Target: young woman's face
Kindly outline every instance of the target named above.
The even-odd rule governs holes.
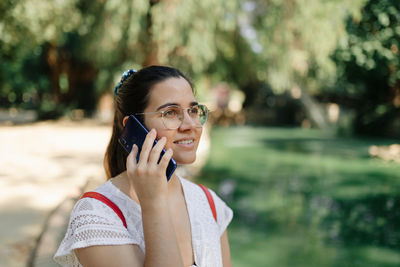
[[[163,137],[167,138],[165,149],[171,148],[173,151],[173,157],[178,164],[186,164],[193,163],[196,158],[196,152],[202,132],[202,127],[196,122],[192,120],[188,114],[187,110],[185,110],[183,122],[178,129],[167,129],[163,122],[161,114],[157,113],[144,115],[144,122],[146,127],[150,130],[153,128],[157,130],[157,139]],[[189,83],[183,78],[169,78],[156,84],[151,90],[148,105],[143,112],[151,112],[165,110],[171,105],[178,106],[182,108],[189,108],[197,103]]]

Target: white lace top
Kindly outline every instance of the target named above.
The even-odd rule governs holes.
[[[64,238],[61,243],[54,257],[55,261],[63,266],[82,266],[79,262],[74,252],[74,249],[97,245],[112,245],[137,244],[145,254],[145,246],[140,206],[109,181],[100,186],[95,191],[104,195],[117,205],[122,212],[126,220],[127,228],[125,228],[121,220],[118,216],[109,206],[98,200],[90,198],[85,198],[78,201],[72,211],[68,228]],[[230,222],[233,216],[232,210],[211,189],[210,191],[214,200],[217,213],[217,223],[216,223],[206,196],[203,190],[197,185],[183,178],[179,178],[182,184],[190,221],[192,238],[192,243],[195,262],[197,267],[215,267],[222,266],[222,259],[220,243],[220,238]]]

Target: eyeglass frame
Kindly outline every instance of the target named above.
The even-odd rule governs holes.
[[[184,119],[184,115],[178,127],[174,128],[167,127],[165,122],[164,119],[164,113],[168,110],[158,110],[160,111],[148,112],[136,113],[133,115],[137,115],[156,114],[161,114],[161,116],[164,127],[170,130],[174,130],[177,129],[182,126]],[[202,125],[200,121],[200,124],[202,128],[206,123],[208,120],[208,115],[210,111],[206,105],[202,104],[197,104],[187,108],[181,108],[180,106],[176,105],[171,105],[166,107],[167,109],[170,107],[176,107],[180,108],[183,112],[191,109],[194,107],[198,106],[202,106],[205,107],[207,117],[203,124]],[[189,116],[190,118],[190,115]]]

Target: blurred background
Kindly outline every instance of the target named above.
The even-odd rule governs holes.
[[[0,6],[0,266],[57,266],[50,260],[64,233],[70,210],[81,193],[104,182],[103,157],[110,134],[113,111],[113,88],[124,70],[158,64],[174,66],[192,78],[199,101],[207,104],[212,112],[199,149],[199,157],[193,167],[179,170],[185,175],[212,188],[232,207],[235,215],[229,229],[233,266],[400,266],[400,0],[201,0],[102,0],[94,1],[72,0],[2,0]]]

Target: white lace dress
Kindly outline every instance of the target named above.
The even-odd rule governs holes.
[[[145,254],[145,246],[140,206],[109,181],[100,186],[95,191],[104,195],[117,205],[122,212],[126,220],[127,228],[125,228],[121,220],[118,216],[109,206],[98,200],[90,198],[85,198],[78,201],[72,211],[68,228],[64,238],[61,243],[54,257],[55,261],[63,266],[82,266],[79,262],[74,252],[74,249],[97,245],[112,245],[137,244]],[[203,190],[197,185],[183,178],[179,178],[182,184],[190,221],[192,237],[192,243],[194,254],[195,263],[197,267],[215,267],[222,266],[222,259],[220,243],[220,237],[223,233],[232,219],[233,213],[231,209],[211,190],[210,191],[215,203],[217,214],[217,224],[215,221],[206,196]]]

